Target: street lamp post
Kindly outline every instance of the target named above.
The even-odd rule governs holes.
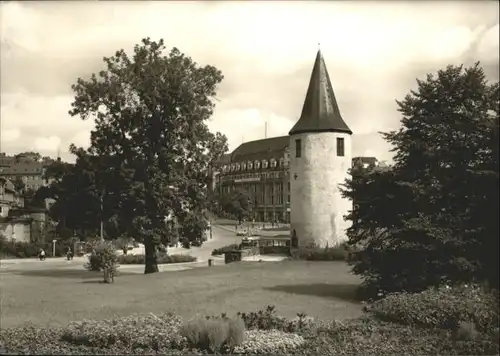
[[[104,192],[101,194],[100,201],[101,216],[100,223],[100,237],[101,241],[104,241],[103,226],[103,196]]]

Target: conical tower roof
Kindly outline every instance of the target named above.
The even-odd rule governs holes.
[[[352,134],[352,132],[342,118],[338,106],[326,66],[320,50],[318,50],[311,76],[305,100],[300,118],[290,131],[289,135],[312,132],[340,132]]]

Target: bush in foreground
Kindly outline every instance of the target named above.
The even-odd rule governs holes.
[[[185,262],[194,262],[198,259],[193,256],[181,254],[175,254],[169,255],[165,253],[159,253],[157,257],[157,263],[160,264],[187,263]],[[120,255],[118,258],[119,263],[124,265],[137,264],[143,265],[145,262],[145,255]]]
[[[0,350],[18,354],[163,354],[167,355],[202,354],[218,352],[235,354],[358,355],[390,356],[403,355],[498,355],[499,335],[496,307],[487,291],[464,289],[429,290],[428,293],[391,295],[374,303],[367,308],[368,313],[361,317],[342,321],[326,321],[316,320],[300,313],[292,320],[278,315],[273,305],[257,312],[239,313],[235,319],[230,319],[225,315],[194,320],[183,325],[180,318],[172,314],[137,316],[100,321],[84,321],[71,323],[67,328],[42,329],[31,326],[2,330],[0,337]],[[460,320],[456,326],[452,323],[441,323],[439,319],[448,320]],[[477,304],[476,316],[470,315],[470,306]],[[434,315],[440,307],[439,315]]]
[[[465,327],[466,323],[470,323],[476,329],[483,332],[498,327],[499,321],[498,294],[481,287],[473,285],[452,287],[446,286],[438,288],[431,288],[420,293],[413,294],[407,293],[399,293],[390,295],[385,298],[368,305],[365,309],[377,318],[382,320],[416,326],[455,329],[461,324]]]
[[[103,271],[104,277],[104,282],[109,283],[114,282],[114,278],[117,274],[119,265],[118,257],[114,243],[108,241],[100,244],[88,257],[88,261],[85,263],[84,268],[90,271]]]
[[[72,344],[109,349],[117,346],[131,350],[144,349],[151,349],[156,351],[183,348],[184,341],[180,335],[179,331],[181,324],[181,319],[173,314],[166,313],[158,316],[152,314],[144,316],[133,315],[125,318],[118,318],[109,320],[97,321],[87,320],[76,322],[72,322],[64,331],[62,335],[62,340]]]
[[[191,347],[205,351],[218,352],[225,351],[234,352],[235,347],[243,343],[245,334],[245,324],[241,318],[237,317],[233,319],[225,318],[199,318],[192,320],[182,327],[180,332],[183,337],[185,337]]]
[[[240,246],[239,244],[232,244],[216,249],[215,248],[212,252],[212,256],[222,255],[228,252],[230,252],[234,250],[239,250]]]

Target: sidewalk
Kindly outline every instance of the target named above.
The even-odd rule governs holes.
[[[57,262],[67,262],[67,258],[65,257],[57,257],[53,258],[49,257],[45,259],[47,260],[41,261],[37,257],[33,258],[20,258],[4,259],[0,260],[0,265],[5,265],[23,263],[38,263]],[[81,257],[74,257],[74,260],[80,260],[81,258],[82,262],[85,258],[85,256]]]

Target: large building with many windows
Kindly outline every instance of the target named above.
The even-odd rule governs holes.
[[[224,156],[214,171],[214,188],[221,194],[226,194],[238,189],[247,191],[253,204],[253,218],[257,221],[289,221],[290,211],[289,178],[288,136],[282,136],[243,143],[230,154]]]
[[[226,194],[239,189],[247,191],[253,204],[253,218],[257,221],[269,221],[290,222],[290,201],[289,144],[289,136],[276,137],[247,142],[242,144],[229,154],[225,155],[218,161],[213,170],[213,183],[212,188],[221,194]],[[378,166],[378,160],[374,157],[355,157],[352,161],[352,165],[360,165],[366,168]]]

